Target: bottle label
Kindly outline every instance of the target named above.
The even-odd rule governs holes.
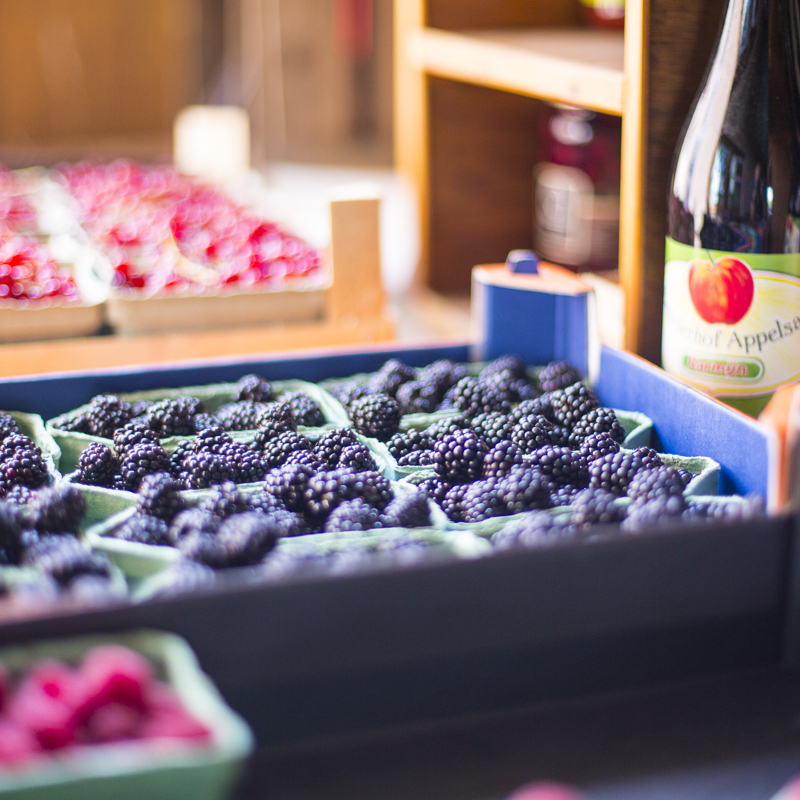
[[[667,237],[666,252],[662,353],[664,368],[698,387],[723,397],[756,397],[770,394],[781,385],[800,379],[800,254],[760,254],[711,251],[682,244]]]

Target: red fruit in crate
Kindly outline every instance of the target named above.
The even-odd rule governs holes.
[[[772,797],[772,800],[800,800],[800,777],[796,777],[778,791],[779,792]]]
[[[86,706],[88,695],[88,685],[82,674],[62,662],[55,660],[45,660],[37,663],[24,679],[23,684],[31,684],[51,698],[62,702],[82,717]]]
[[[7,714],[11,721],[29,730],[42,749],[49,750],[60,749],[72,743],[75,739],[78,721],[76,712],[65,703],[48,695],[42,688],[30,682],[24,681],[9,701]]]
[[[523,786],[510,795],[507,800],[584,800],[584,796],[574,789],[562,784],[551,782],[537,782]]]
[[[0,711],[2,711],[5,707],[6,702],[10,693],[10,676],[5,666],[0,661]]]
[[[141,731],[142,738],[156,738],[163,737],[206,741],[210,740],[211,734],[210,730],[191,715],[184,707],[176,692],[170,687],[161,683],[153,682],[148,690],[146,698],[147,705],[146,718]]]
[[[143,718],[143,711],[126,704],[113,702],[102,706],[93,713],[87,722],[87,732],[90,741],[97,743],[119,741],[138,738],[141,729]]]
[[[153,670],[148,660],[140,654],[126,647],[118,645],[104,645],[93,648],[86,656],[81,666],[80,670],[88,685],[89,702],[92,708],[97,708],[108,703],[117,702],[140,708],[144,707],[144,697],[146,689],[153,678]]]
[[[754,280],[749,267],[742,260],[727,256],[712,262],[705,260],[695,260],[691,262],[689,273],[689,289],[693,304],[700,317],[708,323],[722,323],[732,325],[740,321],[750,309],[754,296]]]
[[[29,764],[37,759],[41,751],[38,741],[29,729],[8,719],[0,719],[0,767],[21,767]]]

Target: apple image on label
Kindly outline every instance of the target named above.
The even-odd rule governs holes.
[[[712,262],[707,260],[695,260],[691,262],[689,272],[689,289],[693,304],[699,315],[705,322],[714,323],[736,324],[746,315],[750,308],[754,297],[754,282],[750,268],[742,261],[729,255]]]

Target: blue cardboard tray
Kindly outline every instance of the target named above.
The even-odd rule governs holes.
[[[740,668],[779,664],[786,646],[787,567],[793,520],[778,516],[756,523],[686,526],[625,537],[613,534],[589,545],[573,543],[541,550],[507,551],[474,560],[432,560],[401,569],[297,579],[258,585],[225,584],[195,594],[81,613],[54,609],[35,619],[6,620],[0,626],[0,643],[152,626],[184,635],[231,705],[251,723],[261,743],[278,744],[622,688]],[[652,418],[663,449],[681,455],[710,455],[721,464],[723,489],[769,494],[773,441],[755,423],[632,357],[604,349],[596,388],[603,403],[620,408],[635,406]],[[95,394],[233,381],[250,371],[270,379],[297,378],[313,381],[376,370],[390,356],[419,367],[439,358],[468,359],[470,346],[348,351],[6,380],[0,387],[0,406],[52,417],[85,403]]]

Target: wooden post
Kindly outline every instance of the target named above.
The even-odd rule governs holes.
[[[382,316],[385,299],[381,275],[379,212],[380,201],[376,198],[335,200],[331,202],[331,251],[333,270],[333,283],[328,294],[328,322],[335,323],[352,320],[357,321],[378,318]]]

